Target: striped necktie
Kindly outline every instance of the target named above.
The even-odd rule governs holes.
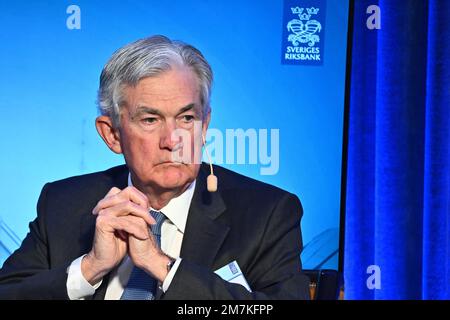
[[[141,269],[135,266],[132,271],[128,282],[121,297],[121,300],[154,300],[156,292],[157,282],[154,278]],[[166,218],[162,212],[156,211],[151,210],[150,213],[156,221],[156,223],[150,227],[159,248],[161,243],[161,227]]]

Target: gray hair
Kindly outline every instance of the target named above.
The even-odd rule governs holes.
[[[124,98],[122,94],[123,89],[129,86],[134,87],[143,78],[156,76],[171,69],[174,65],[182,65],[191,67],[198,80],[200,95],[200,100],[203,111],[203,118],[210,110],[210,97],[213,78],[212,69],[200,51],[194,47],[180,41],[171,40],[167,37],[158,35],[138,40],[119,49],[114,53],[103,69],[100,78],[100,83],[97,103],[101,114],[110,116],[115,127],[120,127],[120,108],[124,102]]]

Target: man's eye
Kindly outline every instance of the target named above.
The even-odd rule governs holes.
[[[192,115],[184,115],[182,118],[183,121],[186,122],[192,122],[194,120],[194,116]]]
[[[147,117],[149,118],[144,118],[142,121],[146,124],[150,124],[155,123],[157,119],[153,117]]]

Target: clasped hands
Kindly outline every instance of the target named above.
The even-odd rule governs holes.
[[[161,251],[148,227],[156,223],[149,213],[149,203],[147,197],[135,187],[130,186],[122,190],[114,187],[98,202],[92,213],[97,216],[92,250],[82,259],[81,270],[84,277],[91,285],[98,283],[101,279],[121,262],[127,253],[135,265],[151,275],[162,283],[167,275],[167,265],[171,259]]]

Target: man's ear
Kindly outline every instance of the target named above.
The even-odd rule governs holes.
[[[103,140],[109,148],[109,149],[118,154],[122,154],[122,150],[120,142],[120,134],[118,129],[114,128],[112,120],[109,116],[102,116],[97,117],[95,123],[97,131]]]

